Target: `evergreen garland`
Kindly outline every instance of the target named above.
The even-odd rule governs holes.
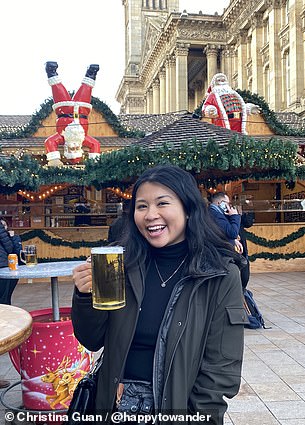
[[[85,241],[84,240],[78,241],[68,241],[58,236],[51,236],[47,234],[44,230],[40,229],[34,229],[21,234],[20,235],[22,242],[26,242],[37,237],[39,239],[44,242],[53,246],[67,247],[75,249],[84,248],[91,248],[99,246],[104,246],[108,244],[107,240]]]
[[[257,105],[261,108],[261,112],[264,119],[269,128],[277,135],[290,136],[305,136],[305,130],[299,129],[301,130],[296,130],[291,128],[283,123],[279,122],[274,111],[270,110],[269,106],[263,97],[260,96],[247,90],[241,90],[237,89],[237,91],[242,97],[246,103],[253,103]]]
[[[305,234],[305,227],[301,227],[296,231],[286,236],[281,239],[275,240],[267,240],[266,238],[260,237],[246,230],[245,231],[246,239],[257,245],[272,248],[282,247],[287,245],[292,242],[303,237]]]
[[[123,149],[104,153],[97,159],[84,160],[84,169],[69,167],[55,167],[41,166],[31,155],[24,155],[18,159],[12,155],[8,158],[0,158],[0,193],[12,193],[20,190],[37,191],[41,185],[58,184],[62,183],[88,185],[92,185],[99,189],[111,186],[116,186],[124,190],[146,169],[157,164],[171,163],[193,173],[199,183],[210,186],[237,180],[250,178],[255,180],[282,179],[292,182],[298,178],[302,179],[305,175],[305,166],[296,166],[297,144],[289,141],[280,141],[275,139],[258,142],[250,138],[245,138],[240,141],[234,137],[227,145],[221,146],[212,139],[205,145],[195,141],[182,143],[180,149],[173,149],[166,144],[154,150],[132,145]]]
[[[51,257],[45,258],[38,258],[38,263],[56,262],[73,261],[86,261],[87,257],[88,256],[77,256],[79,257],[74,257],[56,258]]]
[[[22,242],[26,242],[37,237],[44,242],[56,247],[67,247],[75,249],[84,248],[82,247],[91,248],[98,246],[105,246],[108,244],[107,240],[85,241],[68,241],[58,236],[54,237],[49,235],[43,229],[33,229],[20,235]],[[262,246],[275,247],[284,246],[293,241],[301,237],[305,234],[305,227],[301,227],[298,231],[293,233],[278,241],[268,241],[264,238],[261,238],[247,231],[247,238],[252,242]],[[305,258],[305,252],[295,251],[297,252],[283,254],[279,253],[262,252],[250,255],[249,257],[249,261],[253,262],[257,259],[262,259],[275,260],[284,259],[286,260],[300,258]],[[65,257],[61,259],[55,258],[39,258],[38,262],[40,263],[58,261],[85,261],[87,257],[85,256],[79,256],[77,257]]]
[[[264,259],[271,260],[273,261],[282,259],[287,260],[301,258],[305,258],[305,252],[301,253],[298,251],[296,252],[283,254],[281,253],[275,253],[263,252],[255,254],[249,256],[249,262],[253,262],[257,259]]]

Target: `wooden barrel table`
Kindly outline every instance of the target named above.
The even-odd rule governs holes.
[[[9,351],[23,343],[31,334],[32,330],[32,316],[26,311],[18,307],[12,306],[10,305],[0,304],[0,354],[3,354]]]

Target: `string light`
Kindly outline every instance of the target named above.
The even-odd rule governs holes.
[[[52,195],[55,191],[63,189],[64,186],[60,185],[57,185],[43,192],[38,193],[34,193],[25,191],[18,191],[18,194],[32,201],[35,201],[45,199]]]
[[[110,188],[106,188],[111,191],[117,195],[124,199],[131,199],[132,197],[132,195],[130,193],[121,191],[119,188],[109,187]]]

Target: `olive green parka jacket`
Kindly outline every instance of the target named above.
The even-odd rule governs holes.
[[[206,423],[221,425],[227,405],[223,397],[231,398],[238,393],[241,377],[244,325],[248,320],[243,306],[239,267],[228,257],[227,271],[215,271],[194,277],[188,276],[183,278],[174,289],[162,322],[155,352],[153,386],[156,412],[160,412],[212,414],[213,420]],[[89,350],[96,351],[104,347],[104,359],[99,376],[96,403],[97,413],[113,412],[115,404],[117,387],[124,374],[124,366],[137,323],[143,292],[145,270],[140,266],[126,272],[126,306],[118,310],[104,311],[93,309],[91,296],[85,297],[74,292],[72,307],[72,319],[76,338]],[[175,419],[164,423],[175,423]]]

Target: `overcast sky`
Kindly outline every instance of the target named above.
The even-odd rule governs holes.
[[[47,98],[51,97],[51,89],[47,82],[44,66],[46,61],[53,60],[59,62],[58,73],[66,87],[70,91],[77,90],[89,64],[97,62],[100,66],[93,94],[108,105],[115,114],[119,113],[119,105],[115,100],[115,96],[122,78],[124,70],[124,8],[121,0],[91,0],[83,2],[77,2],[70,0],[54,0],[50,1],[40,0],[12,0],[1,2],[1,23],[0,28],[1,50],[0,83],[0,115],[32,115]],[[214,0],[208,2],[204,0],[180,0],[180,10],[198,13],[200,9],[204,13],[213,14],[217,11],[220,15],[228,5],[230,0]]]

